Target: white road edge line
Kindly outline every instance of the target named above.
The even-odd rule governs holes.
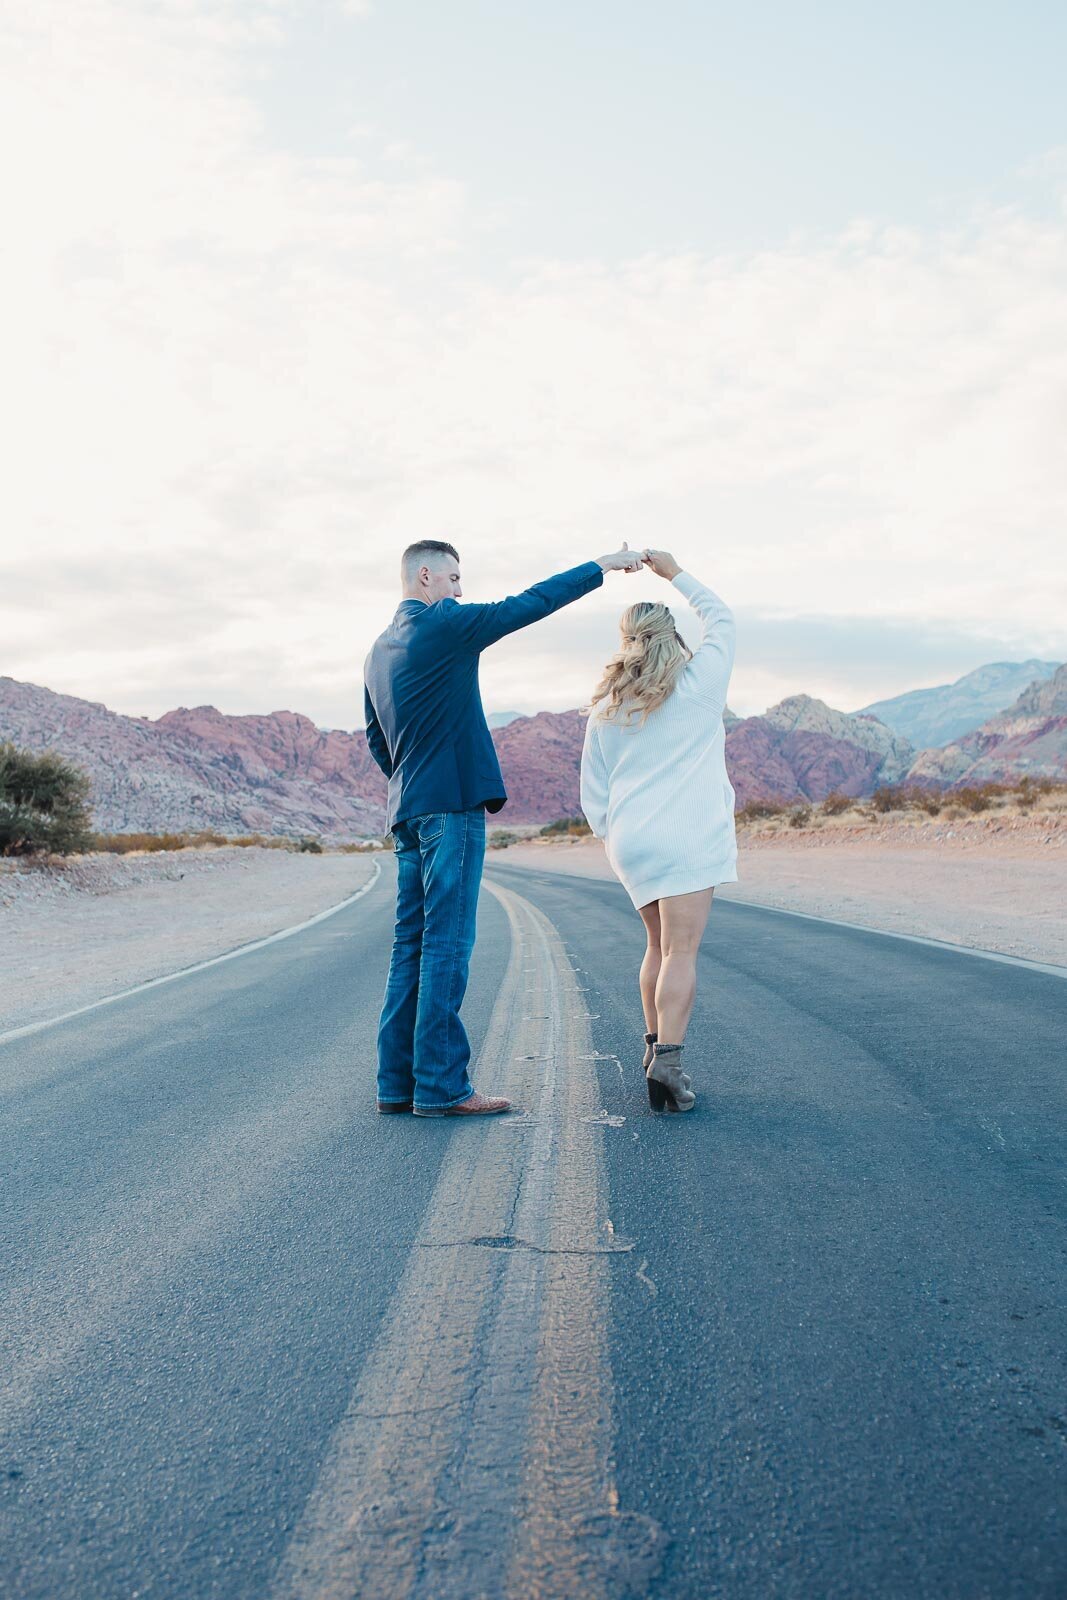
[[[727,895],[719,897],[719,904],[746,906],[780,915],[873,934],[893,939],[915,943],[953,953],[1020,967],[1067,980],[1067,966],[1045,963],[994,951],[907,933],[779,907],[755,900],[736,898]],[[512,865],[509,870],[513,872],[542,872],[555,878],[573,882],[580,874],[552,874],[549,868],[525,868]],[[588,876],[580,879],[585,882],[618,883],[613,879]]]
[[[1067,980],[1067,967],[1035,961],[1002,953],[889,929],[860,924],[765,904],[757,901],[720,897],[720,904],[747,906],[776,914],[874,934],[884,937],[918,944],[960,955],[1011,965]]]
[[[300,923],[206,960],[157,977],[57,1016],[21,1026],[0,1035],[0,1044],[36,1033],[102,1007],[250,953],[292,936],[338,913],[360,899],[374,887],[381,875],[381,862],[375,859],[371,877],[361,888],[345,899]]]

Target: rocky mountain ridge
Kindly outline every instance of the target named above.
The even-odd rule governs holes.
[[[377,834],[383,830],[386,783],[370,756],[362,730],[321,730],[309,718],[290,711],[230,716],[210,706],[176,708],[156,719],[123,716],[101,705],[0,676],[0,737],[34,749],[57,749],[90,773],[95,821],[100,831],[191,831],[209,827],[224,833],[314,834],[333,841]],[[908,742],[868,713],[845,714],[806,694],[790,696],[759,717],[726,716],[726,760],[739,805],[762,798],[815,803],[834,791],[861,798],[882,785],[911,781],[945,787],[966,782],[1004,781],[1022,774],[1067,777],[1067,672],[1067,667],[1028,688],[1011,708],[945,749],[914,752]],[[547,822],[579,812],[579,770],[586,718],[574,710],[513,717],[492,732],[510,796],[497,824]]]
[[[977,668],[949,684],[919,689],[873,703],[863,709],[862,714],[872,715],[918,749],[942,747],[957,740],[1008,708],[1034,681],[1044,682],[1056,672],[1059,663],[1030,659],[1023,662],[993,662]]]
[[[334,839],[374,834],[381,826],[384,784],[360,733],[322,733],[308,718],[284,711],[268,717],[228,717],[210,707],[173,711],[156,720],[120,715],[105,706],[0,676],[0,737],[35,750],[55,749],[87,771],[92,781],[92,805],[96,828],[108,832],[217,830],[232,836],[252,832],[283,834],[317,833]],[[366,779],[371,767],[377,782],[372,793]]]
[[[1023,776],[1067,780],[1067,665],[1063,665],[1048,680],[1031,683],[1011,707],[946,747],[919,752],[908,774],[913,781],[947,787],[1020,780]]]
[[[899,781],[907,771],[914,753],[911,744],[868,713],[843,713],[810,696],[801,694],[788,697],[766,711],[761,719],[771,727],[785,734],[802,733],[816,734],[835,741],[852,744],[879,758],[878,773],[879,781],[890,784]]]

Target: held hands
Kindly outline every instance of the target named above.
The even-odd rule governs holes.
[[[669,550],[632,550],[627,543],[612,555],[598,555],[597,561],[605,573],[637,573],[646,565],[659,578],[671,579],[677,577],[681,570]]]
[[[678,575],[682,569],[671,554],[667,551],[646,549],[643,553],[642,560],[656,575],[669,581]]]
[[[612,554],[596,558],[599,565],[605,572],[614,571],[635,572],[641,569],[644,557],[643,552],[630,550],[628,544],[624,542],[620,550]]]
[[[614,571],[635,572],[646,566],[658,576],[670,581],[683,570],[671,554],[665,551],[647,549],[643,551],[631,551],[625,542],[618,552],[598,558],[598,563],[605,572]]]

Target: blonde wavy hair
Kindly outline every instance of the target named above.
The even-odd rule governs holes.
[[[591,698],[590,711],[606,721],[622,720],[628,726],[639,716],[638,726],[642,726],[649,714],[667,700],[673,691],[678,677],[691,657],[691,653],[678,632],[671,611],[663,604],[642,601],[630,606],[620,618],[621,648],[608,662]]]

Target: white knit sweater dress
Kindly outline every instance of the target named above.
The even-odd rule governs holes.
[[[735,645],[734,615],[721,599],[689,574],[682,571],[671,581],[701,618],[704,634],[667,700],[650,714],[642,726],[602,719],[595,709],[588,719],[581,768],[581,805],[593,833],[604,840],[609,862],[638,909],[656,900],[737,880],[734,794],[725,769],[723,716]]]

